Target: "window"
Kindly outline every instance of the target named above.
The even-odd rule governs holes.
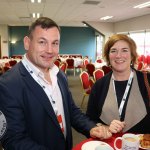
[[[149,55],[150,55],[150,30],[144,30],[146,31],[142,30],[144,31],[139,31],[122,33],[123,34],[128,34],[135,42],[137,46],[137,53],[140,55],[146,55],[144,56]]]
[[[103,36],[99,34],[100,35],[96,35],[96,58],[98,56],[102,57],[102,52],[104,40],[104,37]]]

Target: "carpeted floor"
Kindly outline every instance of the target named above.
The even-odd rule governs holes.
[[[73,98],[77,106],[80,107],[83,95],[83,91],[82,89],[80,80],[79,75],[81,73],[77,72],[75,77],[74,75],[73,77],[73,74],[69,74],[68,77],[68,79],[69,87],[72,93]],[[72,128],[73,136],[73,144],[74,146],[78,143],[87,138],[83,135],[79,133],[73,129]],[[85,97],[84,103],[82,109],[83,112],[85,112],[87,104],[88,99],[88,95],[87,97]]]

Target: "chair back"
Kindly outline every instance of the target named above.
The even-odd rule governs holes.
[[[60,62],[61,62],[61,59],[59,58],[56,59]]]
[[[104,76],[104,74],[103,70],[99,69],[96,69],[93,73],[94,80],[96,81]]]
[[[74,68],[74,59],[72,58],[68,58],[66,59],[67,67],[67,68],[72,69]]]
[[[144,63],[143,62],[139,62],[137,68],[137,70],[142,70],[144,66]]]
[[[96,62],[98,63],[102,63],[102,60],[101,59],[97,59]]]
[[[88,58],[84,58],[83,63],[84,67],[85,66],[89,63],[89,59]]]
[[[111,71],[113,70],[108,66],[104,65],[103,67],[102,65],[102,69],[104,73],[104,75],[105,75]]]
[[[24,57],[22,55],[18,55],[14,58],[22,59]]]
[[[150,55],[147,55],[147,64],[150,65]]]
[[[90,79],[89,74],[85,71],[83,71],[82,73],[81,71],[80,78],[83,90],[83,96],[81,104],[80,108],[81,106],[81,109],[84,102],[85,96],[87,96],[91,93],[91,89],[94,83],[92,79]]]
[[[146,55],[141,55],[138,57],[138,61],[143,62],[145,62],[146,57],[144,56]]]
[[[2,59],[8,59],[8,56],[3,56]]]
[[[86,65],[86,69],[89,75],[93,77],[93,73],[95,70],[95,65],[91,63],[89,63]]]
[[[67,64],[68,63],[64,62],[60,65],[60,69],[64,72],[66,73],[67,68]]]
[[[59,69],[60,66],[60,61],[56,60],[55,59],[54,63]]]
[[[80,78],[82,86],[83,89],[86,94],[90,94],[91,90],[91,88],[89,80],[89,74],[85,71],[84,71],[80,74]]]
[[[9,62],[10,66],[13,66],[18,63],[17,62],[16,60],[10,60]]]

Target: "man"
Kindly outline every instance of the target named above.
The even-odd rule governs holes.
[[[9,71],[2,76],[0,80],[0,109],[5,116],[7,121],[7,130],[5,134],[2,139],[2,146],[8,150],[71,150],[72,146],[72,139],[71,126],[75,128],[79,132],[80,132],[88,137],[89,136],[101,138],[107,138],[111,136],[107,129],[101,126],[99,127],[95,127],[95,123],[89,120],[75,105],[68,87],[67,81],[65,76],[54,64],[55,59],[56,59],[59,52],[60,30],[57,24],[53,20],[43,17],[36,20],[31,26],[29,30],[29,34],[24,39],[24,46],[26,50],[26,53],[22,61],[16,65]]]

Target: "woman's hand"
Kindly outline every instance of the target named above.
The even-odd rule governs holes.
[[[118,120],[113,120],[110,125],[109,127],[109,131],[112,133],[117,133],[122,131],[125,126],[125,122],[122,122]]]
[[[102,126],[95,127],[90,130],[90,136],[94,138],[107,139],[111,137],[112,135],[113,134],[109,131],[109,127],[104,125],[100,125]]]

